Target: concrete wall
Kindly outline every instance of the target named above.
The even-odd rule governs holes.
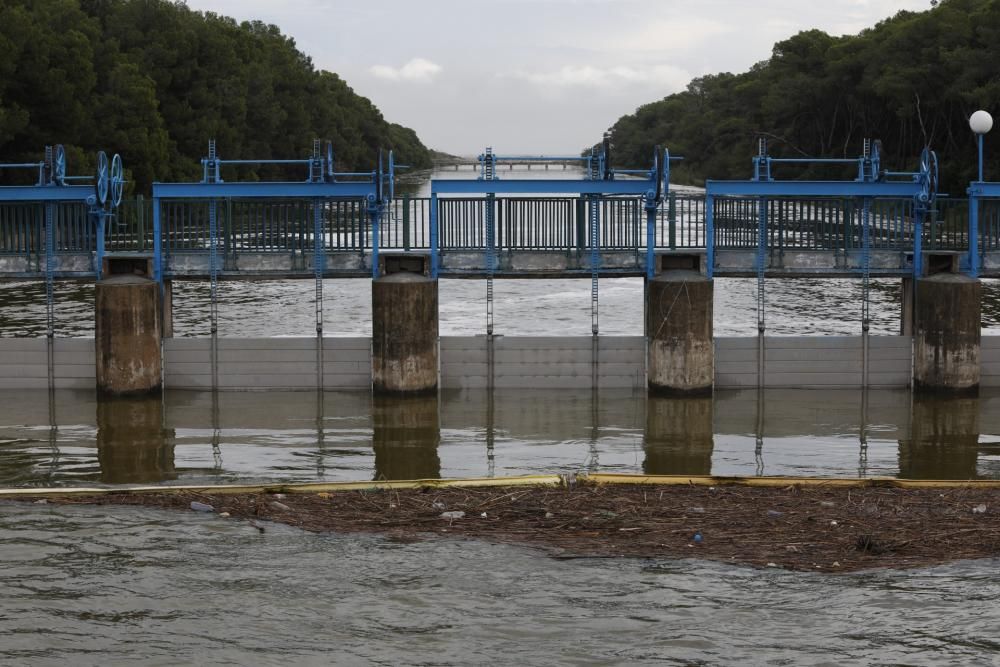
[[[570,389],[593,388],[593,342],[591,337],[495,337],[494,342],[494,388],[565,388]],[[645,341],[643,337],[600,336],[598,340],[598,360],[597,379],[599,388],[645,388]],[[441,375],[440,384],[442,388],[482,388],[487,386],[488,378],[487,342],[485,337],[441,337]]]
[[[496,337],[494,344],[494,385],[498,388],[547,388],[590,389],[592,381],[592,338],[582,337]],[[219,386],[223,389],[314,389],[316,385],[314,338],[230,339],[219,339]],[[833,337],[767,337],[765,384],[769,387],[857,388],[861,383],[862,355],[861,336]],[[645,389],[644,337],[601,336],[599,342],[597,379],[600,389]],[[324,385],[326,389],[366,389],[370,387],[371,351],[370,338],[325,338],[324,343]],[[447,389],[487,387],[488,361],[485,337],[441,337],[441,387]],[[46,339],[0,338],[0,389],[47,388]],[[165,387],[173,389],[205,389],[211,387],[210,340],[203,338],[178,338],[165,340]],[[716,388],[756,387],[757,383],[757,338],[716,338]],[[911,343],[908,337],[871,337],[869,382],[871,387],[905,387],[909,385]],[[57,389],[92,389],[96,386],[94,339],[55,339],[55,371]],[[1000,387],[1000,336],[983,336],[981,352],[983,387]]]
[[[218,342],[218,381],[220,389],[315,389],[317,385],[316,362],[316,342],[314,338],[274,338],[242,339],[220,338]],[[210,338],[175,338],[164,341],[164,386],[173,389],[211,389],[212,380]],[[370,389],[371,343],[369,338],[324,338],[324,389]]]
[[[849,388],[862,386],[863,350],[861,336],[829,336],[825,337],[765,337],[765,366],[764,385],[768,387],[825,388]],[[870,341],[868,382],[871,388],[909,386],[911,370],[911,339],[907,337],[883,337],[871,336]],[[756,387],[758,383],[758,338],[716,338],[716,387],[721,388]],[[1000,362],[1000,345],[996,359]]]
[[[43,338],[0,338],[0,389],[48,389],[48,368],[47,341]],[[55,388],[60,389],[96,389],[96,351],[94,338],[81,339],[54,339],[54,368]]]

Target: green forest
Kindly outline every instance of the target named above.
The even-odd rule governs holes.
[[[673,182],[701,185],[706,178],[750,178],[758,136],[767,137],[771,156],[858,157],[866,137],[883,141],[883,168],[915,170],[921,149],[928,144],[940,157],[942,191],[960,197],[976,172],[976,140],[968,125],[968,116],[981,107],[1000,117],[1000,0],[942,0],[924,12],[902,12],[857,35],[834,37],[817,30],[805,31],[775,45],[771,57],[741,74],[721,73],[694,79],[685,90],[641,107],[616,122],[611,131],[616,164],[649,164],[654,145],[660,144],[686,159],[672,168]],[[986,139],[987,179],[1000,180],[1000,123]],[[788,166],[774,173],[777,178],[843,177],[815,166],[809,170]]]
[[[0,7],[0,162],[39,161],[45,144],[65,144],[71,173],[91,174],[97,149],[121,153],[133,191],[147,194],[153,181],[188,181],[201,179],[200,159],[206,154],[208,140],[214,137],[223,158],[263,159],[308,157],[315,137],[334,142],[338,171],[372,168],[378,148],[395,149],[402,162],[418,167],[430,166],[430,154],[411,129],[387,122],[369,100],[358,95],[336,74],[319,70],[277,27],[259,22],[238,23],[230,18],[193,11],[182,3],[165,0],[3,0]],[[248,169],[238,174],[242,179],[268,175]]]

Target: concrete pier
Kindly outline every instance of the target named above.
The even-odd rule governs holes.
[[[173,338],[173,319],[172,315],[173,305],[173,281],[169,280],[165,280],[163,284],[161,311],[161,334],[162,338]]]
[[[665,395],[710,395],[713,389],[714,375],[713,309],[714,298],[712,280],[695,271],[685,270],[671,270],[656,276],[647,282],[646,305],[646,330],[648,345],[648,388],[651,393]]]
[[[709,397],[685,398],[650,396],[646,405],[646,426],[644,442],[645,458],[643,464],[643,473],[650,475],[710,475],[714,442],[713,415],[713,399]]]
[[[136,395],[159,391],[162,386],[161,332],[159,286],[155,281],[135,275],[117,274],[100,281],[96,284],[95,297],[96,379],[98,392],[115,395]]]
[[[372,286],[373,337],[372,342],[372,385],[374,393],[415,393],[436,391],[438,384],[438,282],[420,273],[406,270],[386,275],[375,280]]]
[[[941,273],[916,281],[914,312],[913,388],[919,392],[978,394],[981,373],[980,360],[981,332],[981,283],[977,280],[960,274]]]

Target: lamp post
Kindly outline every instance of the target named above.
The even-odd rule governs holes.
[[[969,207],[969,267],[971,277],[977,277],[979,260],[978,251],[978,232],[979,194],[982,190],[981,184],[984,179],[984,161],[983,157],[984,137],[993,127],[993,118],[989,113],[983,110],[978,110],[972,114],[969,120],[970,127],[977,136],[978,144],[978,181],[969,191],[970,196]]]
[[[984,135],[992,130],[993,124],[993,118],[989,113],[983,110],[978,110],[972,114],[969,120],[970,127],[977,136],[978,140],[978,181],[983,182],[983,153]]]

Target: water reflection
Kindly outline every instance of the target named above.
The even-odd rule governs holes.
[[[899,441],[899,468],[901,477],[915,479],[972,479],[977,477],[978,446],[980,430],[980,403],[978,398],[938,398],[914,397],[911,410],[910,438]]]
[[[0,391],[0,486],[182,481],[186,483],[295,482],[502,476],[583,471],[689,475],[884,476],[1000,479],[1000,391],[985,389],[980,398],[913,400],[906,390],[873,390],[869,392],[816,390],[718,391],[712,399],[647,398],[643,392],[601,390],[596,398],[590,390],[447,390],[438,397],[374,398],[367,392],[222,392],[167,391],[162,399],[99,401],[93,391],[56,391],[51,408],[47,391]]]
[[[713,421],[713,398],[680,398],[650,397],[646,403],[646,427],[644,443],[645,457],[643,464],[643,473],[653,475],[707,475],[711,473],[714,438]]]
[[[96,440],[101,482],[109,484],[154,483],[177,479],[174,461],[173,431],[164,427],[164,413],[162,397],[103,398],[97,404],[97,431]]]
[[[439,400],[437,395],[412,397],[396,397],[374,396],[372,409],[375,479],[401,480],[430,479],[441,478],[441,464],[438,451],[441,439]]]

